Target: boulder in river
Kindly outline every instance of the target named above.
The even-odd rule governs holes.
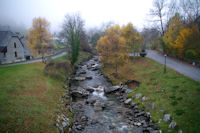
[[[118,86],[106,87],[104,88],[104,92],[108,94],[116,91],[122,88],[120,87],[122,86],[116,85]]]
[[[126,105],[127,105],[131,103],[132,99],[130,98],[128,99],[124,102]]]
[[[84,89],[80,87],[72,89],[71,94],[72,95],[76,97],[82,98],[83,97],[87,97],[89,94],[89,92]]]
[[[75,77],[74,80],[78,81],[82,81],[86,79],[85,77]]]
[[[94,93],[94,88],[90,86],[89,86],[85,88],[86,90],[92,93],[93,91]]]
[[[85,78],[90,80],[91,78],[92,80],[92,76],[86,76]]]

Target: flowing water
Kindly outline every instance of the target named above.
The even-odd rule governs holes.
[[[83,116],[85,116],[90,123],[85,124],[83,129],[77,130],[73,130],[73,132],[90,133],[111,133],[109,132],[120,133],[139,132],[140,128],[138,127],[133,126],[133,124],[130,124],[130,119],[128,119],[124,113],[126,113],[131,110],[125,107],[118,101],[114,95],[105,95],[104,92],[104,88],[113,86],[107,80],[101,73],[99,69],[95,70],[95,71],[91,69],[94,68],[100,68],[100,65],[98,61],[97,62],[97,57],[95,57],[90,60],[86,62],[81,66],[79,68],[77,71],[77,75],[86,77],[91,75],[92,79],[88,80],[76,81],[72,83],[72,88],[79,87],[85,88],[89,86],[93,88],[95,90],[86,98],[74,98],[73,101],[73,105],[81,103],[81,107],[79,106],[74,108],[75,114],[74,114],[77,120]],[[90,101],[94,100],[95,102],[92,104],[86,104],[87,99],[88,100]],[[83,71],[87,72],[83,74],[78,74],[82,71]],[[81,112],[79,109],[82,107],[82,108]],[[79,118],[78,115],[82,115]],[[81,123],[77,123],[77,125],[79,124]]]

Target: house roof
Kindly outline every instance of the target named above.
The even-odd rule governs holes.
[[[27,43],[25,38],[23,37],[25,36],[23,36],[18,33],[17,34],[10,31],[0,31],[0,51],[1,51],[7,46],[9,42],[12,37],[16,37],[19,38],[19,39],[22,44],[24,48],[24,52],[25,56],[28,55],[28,56],[32,56],[30,52],[28,46],[27,48]]]
[[[15,37],[15,34],[13,32],[9,31],[0,31],[0,47],[4,47],[7,46],[10,40],[14,35]]]

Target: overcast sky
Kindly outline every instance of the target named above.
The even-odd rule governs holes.
[[[116,23],[121,25],[126,24],[129,22],[133,23],[133,25],[140,29],[148,23],[145,23],[147,14],[152,6],[152,0],[0,0],[0,24],[2,25],[13,23],[27,27],[25,28],[30,28],[32,21],[33,17],[45,17],[51,24],[51,31],[59,31],[65,15],[68,13],[74,13],[79,12],[84,20],[86,27],[90,27],[99,26],[104,22],[112,21]]]

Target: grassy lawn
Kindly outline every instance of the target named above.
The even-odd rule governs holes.
[[[1,132],[56,132],[56,128],[53,125],[54,120],[53,116],[59,103],[60,98],[64,92],[64,90],[62,87],[64,81],[49,78],[49,77],[44,75],[43,70],[45,65],[41,63],[34,63],[30,64],[13,66],[8,67],[0,68],[0,92],[1,90],[0,97],[0,126]]]
[[[0,132],[7,132],[11,133],[16,132],[16,133],[31,132],[37,133],[41,132],[50,133],[50,132],[54,133],[59,131],[54,125],[55,119],[56,119],[55,115],[60,112],[60,109],[63,108],[61,104],[61,98],[65,92],[65,89],[63,89],[64,82],[59,78],[51,78],[43,73],[45,65],[42,63],[32,63],[28,64],[14,66],[4,67],[0,68],[0,128]],[[86,60],[91,54],[81,52],[81,55],[79,59],[79,62]],[[54,62],[63,62],[67,61],[66,55],[55,59]],[[66,114],[69,116],[70,118],[70,114]]]
[[[128,80],[136,80],[141,83],[139,88],[132,88],[133,91],[127,96],[132,98],[135,94],[140,93],[148,99],[144,102],[142,102],[141,98],[138,100],[133,99],[134,102],[139,103],[140,109],[145,109],[150,112],[152,116],[152,120],[155,122],[159,122],[159,119],[163,119],[164,114],[168,113],[171,114],[171,118],[177,123],[176,129],[170,132],[177,132],[178,129],[182,129],[184,133],[198,133],[200,130],[200,99],[200,83],[186,77],[176,72],[171,69],[167,68],[167,73],[163,75],[163,65],[160,64],[150,59],[146,58],[139,58],[129,62],[129,63],[119,69],[118,73],[119,73],[117,77],[112,76],[115,70],[111,67],[106,67],[102,68],[103,73],[108,76],[113,83],[116,84],[120,82],[124,82]],[[162,121],[158,125],[164,132],[168,132],[168,127],[169,123],[166,123]],[[147,107],[149,103],[154,103],[156,109],[152,110]],[[164,112],[160,111],[164,109]]]

